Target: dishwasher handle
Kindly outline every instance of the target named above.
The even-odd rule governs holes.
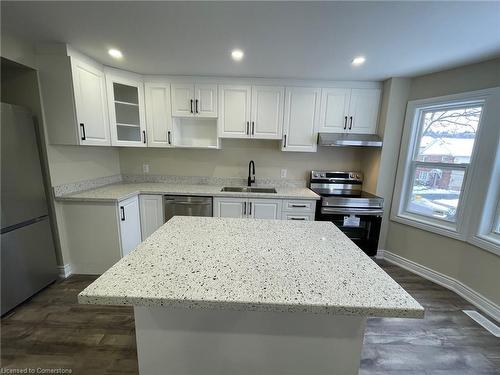
[[[183,205],[211,205],[211,203],[209,202],[205,202],[187,201],[180,201],[170,200],[166,200],[164,201],[168,204]]]

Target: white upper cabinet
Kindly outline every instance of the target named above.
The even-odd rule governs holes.
[[[147,129],[147,145],[150,147],[173,147],[173,133],[171,109],[171,93],[169,84],[163,83],[147,82],[145,85],[145,106]]]
[[[351,133],[362,133],[369,134],[376,133],[380,103],[381,91],[377,89],[352,89],[351,92],[349,111],[350,116],[348,128]]]
[[[181,84],[172,84],[172,116],[179,117],[196,117],[215,118],[218,116],[217,109],[217,84],[203,84],[183,83]]]
[[[128,74],[112,69],[106,70],[106,80],[110,123],[111,141],[113,146],[124,146],[147,147],[147,137],[144,106],[144,87],[141,77],[134,74]]]
[[[252,86],[251,117],[250,135],[254,138],[265,139],[280,139],[282,134],[283,120],[284,87],[262,86]]]
[[[321,108],[320,125],[319,132],[343,133],[345,132],[352,133],[357,133],[372,134],[376,133],[381,92],[381,89],[357,89],[335,88],[324,88],[322,91]]]
[[[314,88],[287,87],[285,95],[284,126],[282,144],[282,151],[315,152],[317,147],[317,130],[319,121],[321,88]]]
[[[219,90],[220,94],[220,106],[221,110],[220,119],[220,136],[223,138],[244,138],[267,139],[281,139],[283,124],[284,87],[264,86],[251,86],[221,85]]]
[[[37,49],[36,60],[43,103],[48,140],[49,144],[76,145],[111,146],[104,69],[102,65],[62,44],[39,45]]]
[[[250,131],[250,116],[251,94],[251,86],[237,85],[221,85],[219,88],[219,101],[220,105],[219,128],[220,136],[224,138],[248,138]]]
[[[171,92],[172,96],[171,100],[172,110],[172,116],[187,117],[194,116],[194,84],[171,84]]]
[[[197,84],[194,86],[195,94],[195,115],[202,117],[207,117],[216,118],[218,114],[217,107],[217,84]]]
[[[322,132],[337,132],[335,133],[344,132],[347,128],[348,117],[349,109],[350,89],[338,88],[325,88],[322,90],[321,103],[320,130]]]
[[[108,114],[106,99],[105,79],[103,70],[93,65],[86,63],[75,58],[71,58],[71,62],[75,103],[77,121],[80,132],[80,145],[110,145],[110,138]]]

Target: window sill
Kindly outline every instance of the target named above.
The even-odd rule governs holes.
[[[458,232],[455,225],[447,225],[443,224],[431,223],[429,221],[425,221],[425,219],[421,219],[412,215],[398,214],[400,215],[391,215],[391,220],[396,222],[434,233],[438,234],[455,239],[459,240],[464,241],[464,237],[462,233]]]
[[[470,237],[467,241],[467,242],[475,246],[492,253],[496,255],[500,256],[500,243],[493,238],[487,235],[478,235]]]

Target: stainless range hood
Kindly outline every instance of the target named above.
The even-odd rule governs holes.
[[[382,139],[377,135],[358,134],[346,133],[319,133],[318,142],[319,146],[338,147],[354,146],[363,147],[382,147],[383,143]]]

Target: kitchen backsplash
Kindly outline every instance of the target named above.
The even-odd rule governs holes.
[[[116,183],[139,183],[144,182],[163,183],[176,184],[199,185],[241,186],[246,185],[247,181],[245,178],[235,177],[213,177],[191,176],[156,175],[144,174],[139,175],[116,175],[98,178],[93,180],[88,180],[67,184],[59,185],[52,188],[56,197],[92,189]],[[260,178],[257,176],[255,186],[270,186],[283,188],[286,187],[304,187],[308,184],[306,180],[288,179],[282,179]]]

